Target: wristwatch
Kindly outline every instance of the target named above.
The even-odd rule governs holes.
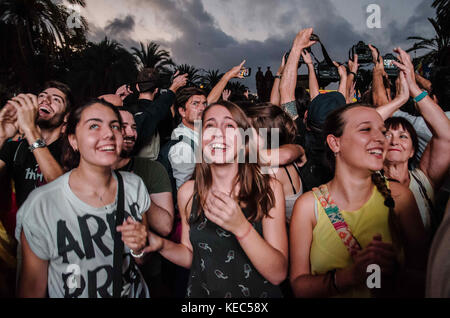
[[[41,139],[37,139],[36,141],[32,143],[29,147],[29,149],[31,152],[36,149],[38,148],[42,148],[47,146],[44,140]]]

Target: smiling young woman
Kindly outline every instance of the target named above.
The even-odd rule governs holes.
[[[413,196],[407,188],[397,183],[387,183],[378,171],[382,169],[387,144],[385,134],[386,130],[381,116],[372,108],[357,104],[349,104],[335,111],[328,116],[324,126],[327,145],[327,156],[334,170],[334,177],[329,183],[302,195],[295,204],[290,229],[290,279],[294,294],[298,297],[329,297],[333,296],[356,297],[367,297],[378,295],[392,295],[392,290],[397,283],[400,289],[407,276],[411,294],[420,295],[423,291],[424,277],[420,277],[420,271],[424,269],[426,260],[426,243],[424,231]],[[381,291],[371,292],[366,285],[367,269],[370,264],[380,265],[382,286]]]
[[[193,180],[187,182],[178,190],[178,200],[182,222],[182,237],[180,245],[150,234],[150,247],[146,251],[156,251],[175,264],[190,269],[190,277],[186,293],[187,297],[256,297],[282,297],[278,286],[287,276],[288,250],[284,210],[284,195],[280,183],[268,175],[262,174],[258,163],[251,163],[249,159],[251,144],[241,132],[252,131],[249,121],[241,109],[235,104],[223,101],[206,107],[202,120],[203,130],[202,141],[203,161],[196,164]],[[238,160],[241,147],[245,149],[244,162]]]
[[[26,297],[107,297],[114,295],[125,297],[149,297],[148,289],[137,267],[133,257],[138,258],[143,250],[147,236],[144,213],[148,210],[150,203],[146,187],[140,178],[130,173],[113,174],[111,165],[117,161],[122,146],[121,119],[120,115],[115,107],[101,100],[94,100],[70,112],[64,138],[64,166],[71,170],[56,180],[33,191],[18,212],[17,219],[16,237],[21,243],[23,260],[20,275],[19,296]],[[122,192],[123,194],[124,222],[116,228],[115,220]],[[123,266],[115,266],[115,257],[123,260]],[[117,249],[118,243],[116,237],[126,245]],[[117,280],[123,282],[116,285]],[[119,278],[115,279],[118,271]],[[139,223],[142,218],[144,224]]]

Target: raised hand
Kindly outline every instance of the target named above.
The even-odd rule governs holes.
[[[420,89],[418,86],[416,82],[415,77],[414,67],[411,61],[410,55],[400,48],[395,48],[394,51],[398,54],[397,59],[398,57],[399,62],[395,61],[392,62],[398,67],[400,71],[404,73],[407,84],[408,84],[410,96],[415,97],[415,94],[418,90],[420,93]]]
[[[245,64],[246,60],[243,60],[239,65],[235,66],[229,70],[226,74],[229,79],[234,78],[238,78],[242,79],[243,77],[242,72],[240,72],[244,69],[243,65]]]
[[[38,115],[38,106],[37,97],[32,94],[20,94],[16,97],[15,97],[8,101],[8,104],[12,105],[16,110],[17,120],[17,124],[20,130],[21,130],[26,134],[36,129],[36,119]]]
[[[129,216],[123,223],[122,225],[117,227],[116,230],[122,233],[122,240],[126,246],[133,250],[134,254],[140,254],[146,245],[147,237],[147,231],[145,226],[141,223],[134,220]]]
[[[354,56],[354,60],[349,59],[348,63],[349,71],[354,73],[356,74],[358,70],[359,66],[358,61],[358,56],[356,53]]]
[[[309,65],[313,64],[313,62],[310,54],[306,50],[302,50],[301,55],[302,56],[305,63],[305,64]]]
[[[226,101],[228,101],[229,98],[231,94],[231,90],[225,89],[222,93],[222,99]]]
[[[334,67],[335,65],[338,70],[339,76],[342,78],[347,76],[347,71],[345,65],[337,63],[338,62],[333,61]]]
[[[294,41],[293,47],[299,47],[302,49],[309,47],[315,44],[318,41],[311,41],[310,39],[311,35],[313,32],[313,28],[308,28],[302,30],[298,32]]]
[[[7,139],[15,136],[18,132],[17,115],[16,108],[11,104],[8,103],[1,109],[0,114],[0,139]]]
[[[128,95],[132,94],[132,91],[130,89],[128,84],[125,84],[121,86],[116,90],[115,95],[118,95],[123,101]]]
[[[175,93],[182,87],[186,85],[187,83],[188,78],[188,74],[187,73],[179,75],[179,71],[176,71],[175,75],[174,73],[174,78],[172,83],[169,89]]]

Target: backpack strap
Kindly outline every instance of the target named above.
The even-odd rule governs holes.
[[[322,185],[318,188],[313,188],[313,191],[321,205],[324,208],[325,212],[336,231],[338,235],[346,247],[350,254],[355,250],[360,250],[362,249],[359,243],[352,233],[339,210],[339,209],[330,195],[328,189],[326,185]]]
[[[124,186],[122,177],[120,172],[116,171],[118,190],[118,199],[117,206],[115,227],[113,232],[114,234],[114,243],[113,266],[113,298],[120,298],[122,290],[123,284],[122,270],[123,260],[124,244],[121,238],[121,233],[116,231],[117,226],[122,225],[124,218]]]

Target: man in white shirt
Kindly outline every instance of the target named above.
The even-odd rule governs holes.
[[[182,140],[170,148],[168,156],[176,183],[177,190],[187,181],[191,178],[196,163],[194,150],[199,146],[199,132],[194,130],[195,120],[201,120],[202,114],[207,105],[207,98],[206,93],[202,90],[194,87],[190,87],[181,90],[176,98],[176,108],[182,120],[178,127],[172,133],[171,140]]]

